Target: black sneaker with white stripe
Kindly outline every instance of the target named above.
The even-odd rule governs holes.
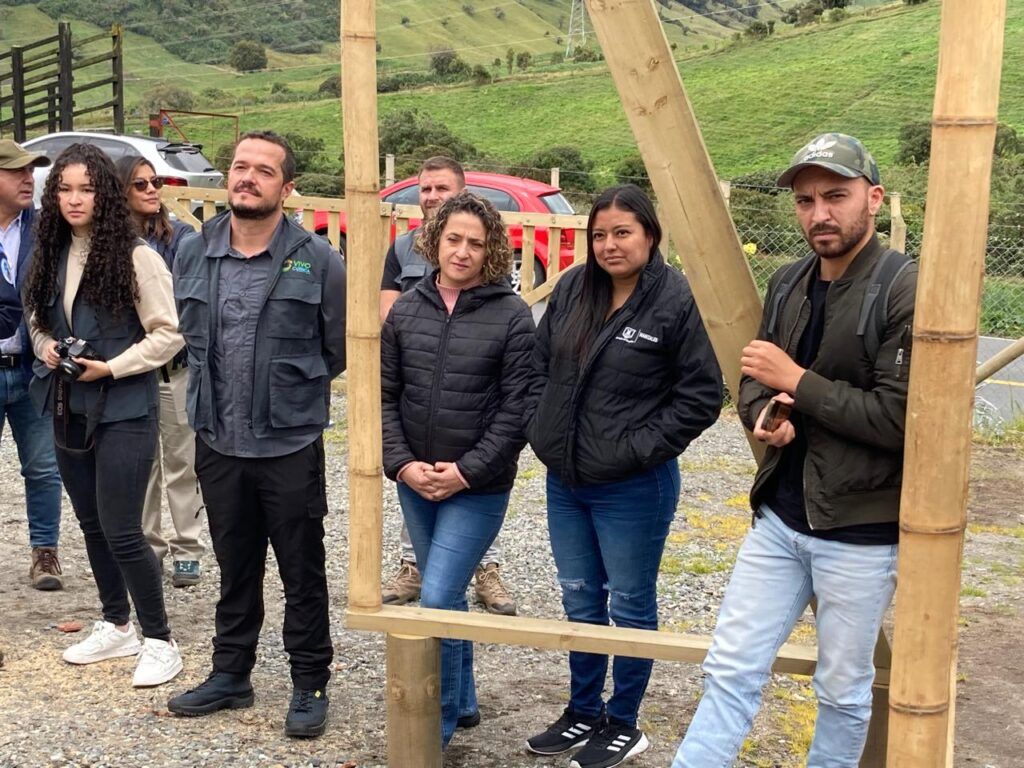
[[[528,739],[526,743],[528,751],[542,755],[556,755],[585,745],[591,737],[607,725],[607,719],[603,712],[595,718],[589,718],[575,714],[567,707],[560,718],[543,732]]]
[[[592,737],[587,745],[575,755],[570,764],[570,768],[609,768],[620,765],[628,759],[645,751],[649,746],[649,741],[641,730],[611,720],[607,725]]]

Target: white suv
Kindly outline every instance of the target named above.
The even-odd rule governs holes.
[[[131,154],[140,155],[152,164],[157,175],[162,176],[167,185],[217,188],[222,186],[223,174],[215,169],[202,153],[201,146],[185,143],[173,143],[164,138],[156,138],[138,135],[124,135],[84,132],[59,132],[26,141],[21,145],[27,150],[43,154],[53,162],[69,146],[75,143],[89,143],[100,149],[114,161]],[[36,205],[38,205],[50,167],[34,168]],[[201,213],[201,204],[194,204],[193,209],[198,208]]]

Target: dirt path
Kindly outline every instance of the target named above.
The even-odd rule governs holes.
[[[62,593],[38,593],[27,586],[28,555],[22,489],[13,442],[7,432],[0,444],[0,645],[6,657],[0,672],[0,768],[47,766],[340,766],[351,760],[362,768],[386,765],[383,639],[343,629],[347,552],[344,398],[336,398],[333,429],[327,434],[330,507],[327,536],[336,663],[330,691],[332,715],[326,736],[310,743],[288,740],[281,731],[290,688],[281,638],[282,590],[271,562],[265,587],[267,614],[254,680],[256,707],[189,721],[166,716],[166,697],[201,680],[207,672],[217,589],[216,565],[209,556],[201,585],[184,590],[166,589],[171,627],[185,655],[185,672],[170,685],[144,692],[131,689],[131,659],[73,669],[60,661],[61,650],[76,639],[54,629],[57,622],[76,618],[88,625],[97,617],[98,603],[76,523],[66,502],[61,551],[68,586]],[[971,501],[972,527],[966,544],[956,766],[1024,767],[1024,686],[1021,582],[1024,578],[1024,522],[1020,499],[1024,481],[1024,452],[1003,448],[977,447]],[[683,497],[665,554],[659,586],[663,630],[709,633],[737,546],[749,523],[744,501],[754,467],[735,418],[727,415],[682,457]],[[533,759],[522,752],[523,739],[558,716],[568,695],[565,654],[489,645],[477,647],[476,665],[483,724],[456,737],[445,758],[448,768],[529,768],[567,765],[567,759]],[[542,467],[527,451],[502,535],[505,578],[518,597],[522,615],[561,617],[560,599],[547,539]],[[742,766],[797,766],[811,733],[815,709],[808,679],[778,676],[766,690],[765,706],[743,751]],[[697,667],[658,663],[640,716],[652,743],[650,751],[632,765],[667,767],[701,690]],[[392,488],[385,495],[385,571],[395,563],[399,513]],[[813,625],[799,624],[793,640],[814,644]]]

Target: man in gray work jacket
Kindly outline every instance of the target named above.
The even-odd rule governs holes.
[[[333,654],[329,630],[323,518],[327,511],[322,431],[329,423],[330,381],[345,369],[345,267],[339,255],[326,240],[307,232],[283,215],[283,202],[294,187],[295,160],[286,142],[273,132],[245,133],[236,146],[227,181],[230,210],[213,218],[180,246],[173,272],[181,331],[187,342],[189,374],[187,404],[190,424],[197,433],[196,468],[206,505],[214,550],[221,570],[221,596],[217,605],[212,674],[202,685],[169,701],[168,708],[177,714],[195,716],[254,703],[250,681],[263,614],[263,582],[268,541],[273,546],[285,592],[284,646],[290,657],[293,692],[284,730],[289,736],[314,737],[323,734],[327,718],[326,686]]]

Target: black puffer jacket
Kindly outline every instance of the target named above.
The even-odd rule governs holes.
[[[569,485],[591,485],[621,480],[677,456],[718,417],[722,402],[722,376],[685,276],[667,266],[657,251],[641,274],[637,287],[625,305],[612,315],[596,337],[584,362],[552,356],[552,339],[563,331],[571,309],[579,299],[584,268],[575,269],[559,281],[540,324],[533,356],[535,374],[526,415],[526,432],[530,443],[543,463]]]
[[[467,493],[495,493],[510,490],[515,479],[518,455],[526,443],[522,430],[522,413],[531,371],[530,357],[534,341],[534,325],[529,308],[506,283],[479,286],[462,292],[450,317],[435,285],[436,270],[397,300],[382,329],[382,371],[383,449],[385,474],[394,481],[402,467],[412,461],[454,461],[470,487]]]

